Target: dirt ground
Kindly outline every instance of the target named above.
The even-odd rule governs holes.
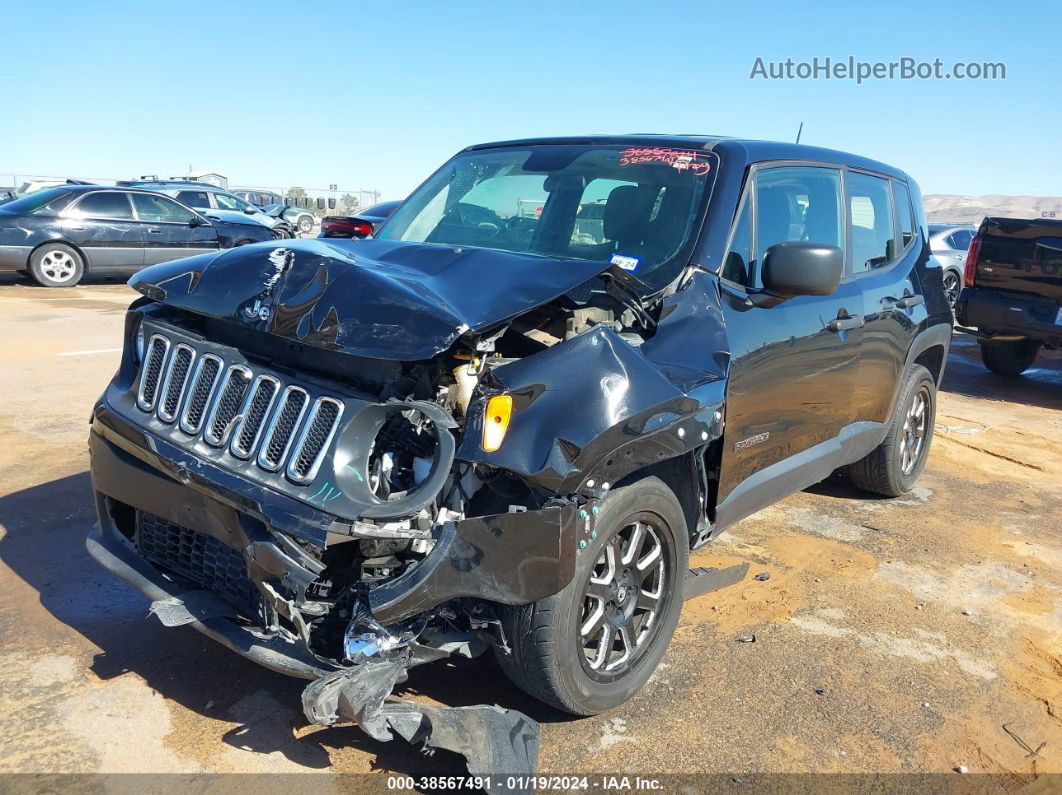
[[[948,772],[962,764],[971,772],[1062,773],[1062,356],[1046,356],[1022,378],[1003,379],[984,370],[972,340],[957,335],[940,398],[933,450],[919,487],[905,499],[874,499],[832,480],[794,496],[740,524],[693,560],[700,565],[751,561],[751,574],[771,574],[687,603],[673,644],[659,670],[637,698],[610,714],[578,720],[539,705],[514,690],[489,658],[428,666],[415,671],[404,693],[448,704],[493,702],[520,709],[542,722],[541,772]],[[134,295],[120,282],[49,291],[0,276],[0,772],[440,772],[462,772],[456,758],[423,759],[401,741],[377,744],[352,727],[308,727],[299,707],[300,682],[261,669],[186,628],[166,629],[148,615],[145,599],[90,561],[82,542],[93,521],[85,440],[91,406],[116,367],[123,310]]]

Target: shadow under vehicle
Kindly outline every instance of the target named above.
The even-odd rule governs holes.
[[[428,178],[369,239],[293,241],[154,266],[129,282],[142,296],[128,310],[121,366],[93,411],[89,446],[99,524],[86,543],[96,560],[146,594],[162,624],[188,625],[269,668],[309,680],[301,700],[308,720],[326,725],[349,719],[381,742],[395,737],[464,754],[474,774],[531,772],[537,756],[537,723],[520,712],[482,705],[447,708],[388,698],[414,665],[493,650],[504,672],[529,695],[574,715],[594,715],[630,699],[655,671],[674,631],[683,600],[738,581],[748,567],[688,570],[688,555],[736,522],[843,467],[855,486],[889,497],[910,491],[923,469],[931,442],[936,396],[952,336],[940,265],[932,261],[918,187],[902,171],[858,156],[804,146],[686,136],[622,136],[515,141],[469,147]],[[600,206],[600,219],[579,212]]]

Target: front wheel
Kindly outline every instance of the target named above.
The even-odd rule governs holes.
[[[80,254],[72,247],[59,243],[53,243],[42,246],[34,251],[30,259],[30,275],[39,285],[47,287],[68,287],[76,285],[80,280],[84,272],[84,266]]]
[[[908,373],[900,390],[889,430],[883,442],[864,458],[848,466],[848,474],[854,485],[864,490],[889,497],[899,497],[913,488],[925,466],[932,439],[935,417],[936,383],[926,368],[915,364]]]
[[[1018,376],[1032,365],[1040,349],[1040,343],[1032,340],[1023,339],[1019,340],[1002,342],[984,341],[980,342],[983,363],[990,371],[1007,376]]]
[[[576,573],[569,585],[557,594],[529,605],[502,607],[502,621],[511,652],[497,654],[503,671],[518,687],[547,704],[576,715],[594,715],[626,702],[645,684],[661,660],[673,634],[682,607],[682,591],[688,564],[688,532],[683,512],[673,492],[660,480],[652,476],[615,489],[602,503],[586,547],[577,550]]]
[[[305,233],[311,232],[313,227],[313,219],[307,216],[301,216],[298,221],[298,228],[300,232]]]

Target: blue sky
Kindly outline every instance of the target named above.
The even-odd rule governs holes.
[[[401,198],[450,155],[469,143],[526,136],[610,132],[698,132],[790,141],[803,120],[803,142],[853,151],[903,167],[930,193],[1062,195],[1062,55],[1062,4],[975,2],[957,4],[822,2],[552,2],[274,2],[206,3],[0,2],[4,75],[0,97],[0,172],[107,177],[184,174],[188,166],[221,170],[236,184],[375,187],[387,198]],[[754,60],[845,58],[861,60],[1003,61],[1006,81],[750,81]]]

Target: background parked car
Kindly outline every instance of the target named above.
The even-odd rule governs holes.
[[[929,228],[929,239],[932,253],[944,269],[944,287],[950,305],[954,308],[962,286],[964,266],[969,246],[977,230],[974,226],[930,223]]]
[[[231,193],[255,206],[262,207],[275,204],[283,204],[284,200],[282,196],[275,192],[266,190],[246,189],[237,189],[231,191]]]
[[[262,211],[269,215],[280,218],[290,223],[292,227],[303,233],[309,233],[320,221],[317,215],[309,209],[285,205],[281,203],[275,203],[261,207]]]
[[[265,214],[257,207],[227,190],[207,183],[185,180],[135,180],[119,182],[123,186],[135,186],[163,193],[176,199],[187,206],[202,211],[215,209],[242,212],[251,219],[270,228],[279,227],[287,237],[292,237],[295,231],[287,221]]]
[[[223,213],[225,217],[208,218],[167,196],[145,190],[84,185],[68,185],[41,190],[0,206],[0,269],[27,273],[42,286],[61,287],[76,285],[87,270],[96,273],[132,273],[145,266],[247,243],[275,239],[277,232],[241,214]]]
[[[389,218],[403,201],[389,201],[377,204],[354,215],[342,216],[326,216],[321,221],[321,230],[318,237],[327,238],[341,238],[366,237],[372,234],[383,222]]]

